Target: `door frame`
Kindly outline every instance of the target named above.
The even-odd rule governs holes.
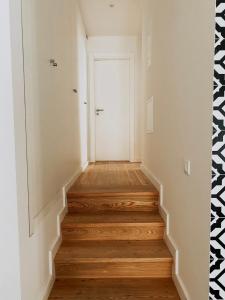
[[[89,53],[89,65],[88,67],[89,71],[88,75],[89,87],[89,162],[96,162],[96,139],[95,108],[94,85],[94,65],[95,61],[100,60],[129,60],[129,73],[130,77],[129,92],[129,162],[135,162],[134,156],[135,138],[135,62],[133,53],[127,53],[121,52],[123,53]]]

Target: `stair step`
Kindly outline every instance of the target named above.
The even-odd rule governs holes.
[[[142,196],[148,197],[155,196],[159,196],[159,192],[155,189],[153,185],[149,184],[141,186],[139,185],[130,186],[132,185],[123,186],[119,186],[111,185],[106,187],[102,186],[94,185],[86,185],[88,186],[76,185],[72,186],[68,192],[67,193],[67,198],[70,199],[82,197],[94,197],[95,199],[99,197],[108,197],[112,196],[114,197],[133,196],[137,197]]]
[[[94,192],[69,192],[67,195],[69,212],[79,212],[102,211],[157,211],[158,207],[158,202],[159,196],[157,191],[153,192],[149,191],[131,192],[111,192],[102,190],[101,193],[99,190]]]
[[[77,223],[81,223],[85,224],[88,223],[136,223],[163,223],[163,220],[159,213],[143,212],[101,212],[99,213],[78,213],[68,214],[65,218],[62,224],[62,226],[73,226],[73,224]]]
[[[176,300],[180,299],[172,280],[172,269],[173,259],[163,240],[165,225],[159,213],[159,193],[152,184],[141,171],[139,164],[103,162],[90,165],[86,171],[80,176],[67,193],[67,198],[69,214],[65,218],[62,224],[62,244],[55,258],[55,270],[56,280],[52,291],[49,300]]]
[[[49,300],[178,300],[180,299],[177,292],[172,280],[170,279],[123,279],[77,279],[73,280],[69,279],[57,279],[52,290]]]
[[[145,195],[147,196],[139,195],[122,195],[118,196],[109,194],[109,196],[98,196],[100,197],[92,196],[80,196],[76,198],[72,197],[73,198],[68,198],[68,208],[69,212],[82,212],[115,211],[146,211],[153,212],[158,210],[158,195]]]
[[[99,278],[132,277],[171,277],[172,256],[171,255],[163,241],[101,241],[103,242],[95,241],[82,241],[78,242],[64,242],[56,257],[56,274],[57,278]]]
[[[84,214],[70,214],[66,216],[62,224],[63,239],[66,240],[145,240],[162,239],[163,237],[165,225],[162,219],[158,213],[140,212],[106,212],[108,213]]]
[[[171,255],[168,249],[165,244],[162,240],[154,240],[150,241],[65,241],[63,242],[59,251],[56,256],[55,262],[60,263],[67,263],[80,261],[85,262],[94,262],[117,261],[151,261],[156,258],[167,258],[171,259]]]
[[[87,262],[64,264],[56,264],[56,274],[57,278],[171,278],[172,274],[172,261],[163,258],[161,259],[156,259],[151,261],[145,262],[107,262],[85,263]]]

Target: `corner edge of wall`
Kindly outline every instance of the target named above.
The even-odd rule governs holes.
[[[166,225],[166,230],[164,236],[164,240],[170,251],[174,259],[174,262],[172,274],[172,278],[179,294],[182,300],[190,300],[190,297],[186,287],[179,273],[179,250],[173,238],[170,234],[170,215],[163,202],[163,185],[160,181],[153,173],[153,172],[148,169],[144,163],[142,163],[141,166],[141,170],[153,184],[155,186],[159,193],[160,197],[160,204],[159,211]]]

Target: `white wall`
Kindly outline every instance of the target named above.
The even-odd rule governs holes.
[[[65,212],[65,184],[81,172],[80,142],[79,111],[78,97],[71,90],[78,85],[78,79],[76,75],[76,59],[77,39],[76,32],[77,20],[76,15],[77,7],[75,1],[24,1],[24,5],[34,4],[33,17],[41,17],[43,22],[40,26],[32,17],[32,23],[27,24],[32,27],[38,25],[33,32],[50,36],[54,45],[46,55],[45,51],[49,50],[51,43],[37,46],[38,53],[33,52],[35,43],[26,49],[25,58],[30,63],[30,55],[39,59],[38,66],[35,59],[26,71],[31,71],[30,79],[36,76],[43,87],[45,83],[41,77],[53,80],[54,91],[47,90],[51,97],[46,97],[46,90],[42,91],[43,98],[38,97],[39,86],[35,86],[33,82],[28,80],[29,87],[34,88],[33,93],[32,97],[26,99],[29,108],[27,112],[27,127],[29,134],[28,160],[30,164],[28,176],[28,182],[34,184],[30,190],[30,198],[28,202],[25,119],[24,90],[21,20],[21,0],[11,0],[12,52],[13,80],[13,108],[11,99],[12,87],[10,83],[10,72],[7,80],[5,68],[3,71],[8,84],[4,83],[7,94],[5,93],[4,114],[14,108],[14,119],[0,119],[5,121],[1,128],[13,130],[8,121],[15,122],[15,129],[13,133],[15,141],[16,166],[5,165],[4,178],[10,166],[15,168],[17,184],[17,194],[15,184],[15,174],[10,173],[9,182],[4,187],[8,194],[3,197],[8,200],[5,209],[1,204],[1,211],[6,216],[0,220],[5,223],[1,226],[7,234],[9,246],[6,239],[2,240],[1,245],[4,244],[3,253],[4,263],[1,268],[0,274],[4,276],[4,280],[9,280],[4,285],[4,290],[1,295],[4,299],[15,300],[20,299],[18,265],[18,261],[20,257],[21,289],[21,300],[45,300],[52,283],[51,255],[55,252],[60,241],[60,234],[59,230],[60,220]],[[59,65],[58,69],[51,69],[51,77],[46,76],[49,54],[56,58]],[[40,182],[34,180],[38,175],[34,173],[38,171],[49,184],[43,184],[44,188],[39,194]],[[19,215],[19,246],[17,240],[16,207],[17,203]],[[49,26],[45,27],[46,32],[41,31],[47,21],[45,14],[51,15]],[[33,142],[38,147],[38,151],[29,154]],[[35,208],[29,218],[28,206]],[[57,20],[56,27],[51,27],[51,20]],[[45,90],[53,83],[46,81]],[[7,48],[4,58],[7,64],[6,57],[10,52]],[[8,144],[7,146],[8,156],[12,154]],[[41,213],[37,216],[35,209],[40,208]],[[12,147],[10,131],[7,136]],[[33,234],[29,237],[29,228],[30,224]],[[2,13],[7,17],[7,12],[1,9]],[[53,169],[57,174],[50,175]],[[5,33],[7,27],[1,26]],[[34,113],[30,119],[29,112]],[[34,161],[39,164],[36,169]],[[13,164],[13,160],[10,156],[10,163]],[[5,270],[7,266],[8,279]],[[32,133],[36,139],[31,138]],[[38,36],[33,33],[33,38]],[[39,68],[38,73],[35,67]],[[20,245],[20,252],[17,250]],[[45,124],[40,124],[41,120]],[[47,13],[44,8],[48,9]],[[34,205],[33,201],[37,201]]]
[[[73,60],[76,61],[75,50],[73,47],[73,42],[75,31],[72,27],[75,14],[73,1],[68,1],[63,4],[60,0],[39,0],[23,0],[23,29],[24,51],[26,108],[27,138],[28,160],[28,175],[31,225],[34,219],[40,218],[44,210],[55,198],[60,189],[73,174],[75,169],[80,166],[80,151],[79,122],[79,107],[77,95],[73,91],[76,79],[73,67]],[[58,67],[52,67],[48,61],[53,58],[57,63]]]
[[[163,186],[163,208],[167,210],[169,218],[169,236],[179,251],[178,277],[186,290],[186,297],[191,300],[202,299],[208,299],[209,269],[209,242],[210,218],[211,161],[212,108],[213,82],[214,20],[215,2],[208,0],[192,0],[188,1],[180,0],[170,0],[160,1],[155,0],[151,1],[144,1],[143,40],[143,86],[144,90],[143,95],[144,101],[154,95],[154,132],[150,134],[143,133],[143,159],[145,168],[154,175]],[[152,40],[152,64],[150,68],[146,69],[146,62],[148,54],[147,45],[148,35]],[[191,176],[185,176],[184,171],[184,159],[191,160]],[[143,113],[145,107],[143,102]]]
[[[140,67],[141,51],[140,38],[135,36],[100,36],[91,36],[88,40],[88,53],[108,53],[112,54],[129,53],[134,54],[135,64],[135,121],[134,119],[135,127],[135,138],[134,136],[135,144],[135,151],[134,155],[136,161],[140,161],[141,154],[140,152],[141,146],[140,148],[141,136],[141,130],[140,123],[141,125],[140,96]]]
[[[13,113],[12,69],[11,50],[11,41],[10,8],[9,1],[2,1],[0,4],[0,42],[1,46],[0,57],[0,137],[0,195],[1,202],[0,217],[0,235],[1,239],[0,246],[0,298],[6,300],[21,300],[20,277],[19,246],[18,215],[16,185],[15,152],[14,122]]]

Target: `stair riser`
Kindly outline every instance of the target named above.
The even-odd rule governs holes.
[[[56,278],[140,278],[170,278],[172,275],[172,261],[157,261],[155,262],[134,263],[128,262],[130,263],[87,263],[65,264],[56,264]]]
[[[68,209],[70,213],[79,212],[87,212],[110,211],[143,211],[156,212],[158,209],[158,196],[153,196],[150,198],[142,197],[144,198],[126,197],[118,199],[114,197],[108,197],[90,198],[86,198],[68,199]]]
[[[88,226],[78,226],[71,228],[63,228],[63,240],[154,240],[163,238],[164,230],[164,224],[156,224],[154,227],[154,224],[139,225],[135,224],[128,225],[120,224],[107,225],[105,224],[95,224]]]

